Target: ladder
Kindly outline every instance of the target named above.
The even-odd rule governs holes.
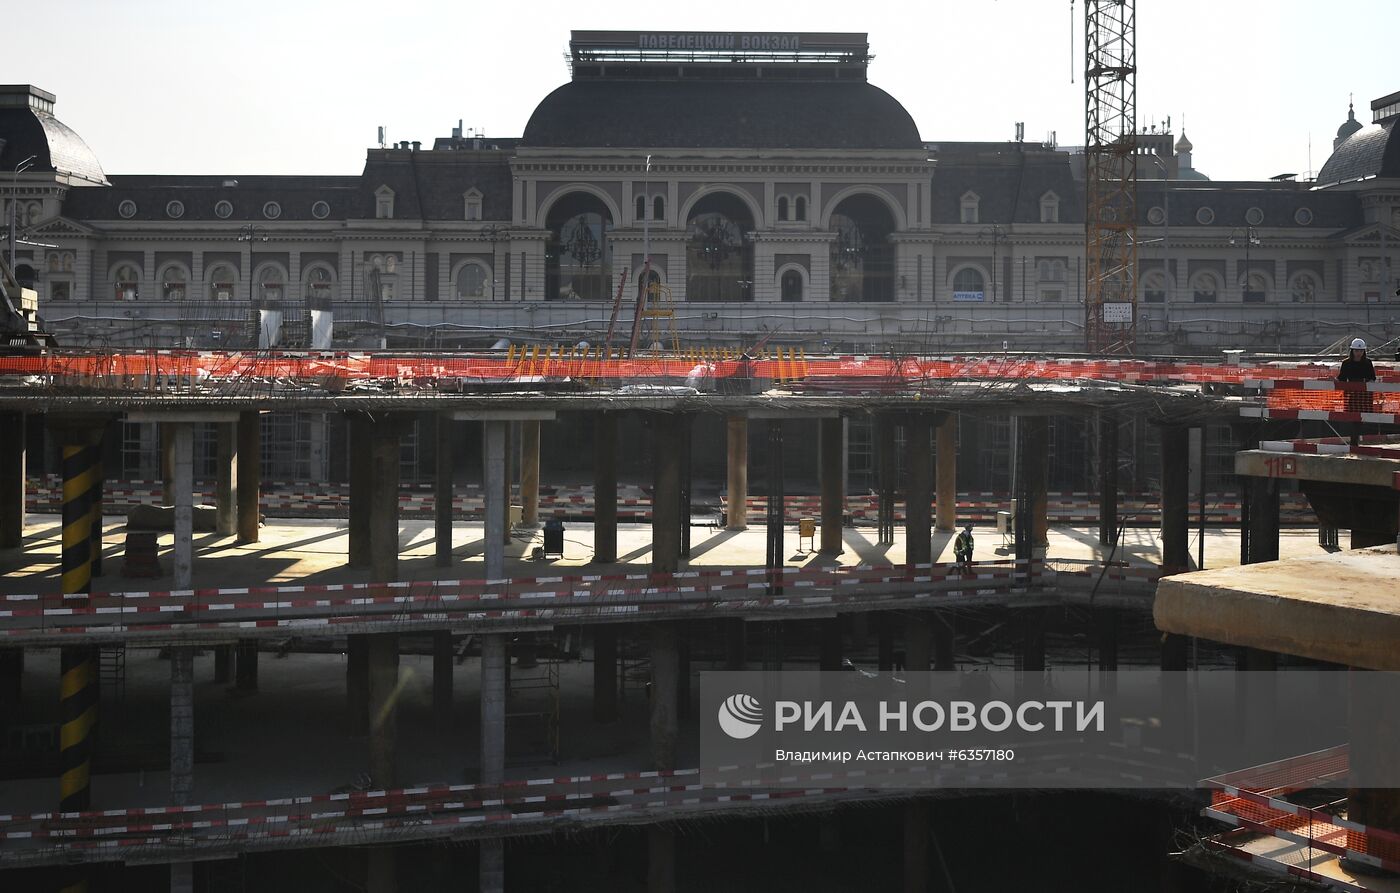
[[[100,709],[107,714],[107,720],[115,719],[119,721],[124,713],[125,681],[125,653],[126,647],[124,643],[101,644],[98,649],[99,697]]]

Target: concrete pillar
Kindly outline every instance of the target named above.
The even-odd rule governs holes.
[[[932,629],[933,641],[934,669],[940,671],[956,671],[956,636],[954,622],[954,615],[950,612],[933,612],[930,616],[930,624]]]
[[[397,786],[396,761],[398,674],[399,653],[397,633],[379,633],[368,636],[368,687],[369,749],[369,772],[376,788],[387,789]]]
[[[1116,412],[1106,411],[1099,413],[1097,447],[1099,504],[1099,543],[1111,547],[1116,543],[1119,525],[1118,518],[1118,416]]]
[[[453,684],[454,654],[452,633],[448,630],[437,630],[432,633],[433,655],[433,708],[439,725],[444,727],[450,724],[453,699]]]
[[[521,427],[520,484],[522,507],[522,524],[529,528],[539,525],[540,444],[540,428],[541,424],[539,420],[525,420],[520,423]]]
[[[927,804],[917,800],[906,802],[904,809],[904,858],[903,887],[904,893],[927,893],[929,886],[928,857],[929,825]]]
[[[434,492],[435,548],[435,567],[450,567],[452,558],[454,509],[453,504],[454,491],[453,423],[449,416],[440,414],[435,417],[436,431]]]
[[[929,564],[932,560],[932,523],[931,512],[932,492],[931,419],[926,413],[910,414],[905,424],[907,458],[906,519],[906,564]]]
[[[743,530],[747,528],[748,468],[748,418],[742,414],[734,414],[727,417],[727,470],[728,474],[727,491],[727,510],[726,527],[730,530]]]
[[[896,444],[894,420],[887,414],[879,414],[874,417],[878,506],[877,533],[878,542],[885,544],[894,543],[896,488]]]
[[[673,573],[679,570],[681,544],[680,539],[680,498],[681,418],[674,414],[655,414],[652,422],[655,456],[652,520],[653,547],[652,552],[652,573]]]
[[[845,502],[845,439],[844,435],[845,419],[839,417],[819,419],[821,522],[821,541],[820,550],[823,554],[836,555],[843,551],[842,536]]]
[[[593,717],[595,722],[611,722],[617,719],[617,631],[615,627],[606,625],[593,626]]]
[[[174,446],[173,431],[170,425],[166,423],[156,423],[161,447],[162,505],[168,506],[173,505],[174,495]]]
[[[1376,698],[1377,678],[1371,671],[1352,668],[1348,670],[1350,721],[1354,731],[1351,737],[1350,762],[1352,787],[1348,789],[1348,818],[1353,822],[1400,834],[1400,790],[1381,783],[1393,776],[1394,742],[1400,741],[1400,714],[1394,697]],[[1400,844],[1387,840],[1380,844],[1381,854],[1393,861],[1400,858]],[[1362,849],[1356,832],[1349,832],[1347,844],[1350,849]],[[1377,856],[1377,844],[1373,841],[1370,852]]]
[[[400,420],[390,418],[378,421],[374,425],[370,444],[372,477],[370,532],[370,548],[373,579],[380,582],[394,582],[398,580],[399,531],[399,507],[398,496],[400,472]]]
[[[817,621],[819,625],[819,668],[823,671],[840,671],[842,667],[842,622],[840,617],[832,617]]]
[[[173,588],[177,590],[187,590],[192,588],[193,542],[193,426],[187,421],[164,426],[171,429],[171,441],[173,450],[174,520],[173,527],[174,535]]]
[[[190,804],[193,791],[194,757],[194,649],[189,646],[175,646],[170,649],[170,778],[171,802],[176,805]]]
[[[0,430],[5,430],[5,436],[0,438],[0,549],[18,548],[22,545],[25,513],[26,463],[26,418],[23,413],[13,412],[0,413]]]
[[[1162,639],[1160,663],[1162,671],[1184,671],[1188,669],[1189,661],[1189,637],[1176,634],[1165,634]]]
[[[366,849],[366,893],[395,893],[397,886],[394,851],[391,847],[375,846]]]
[[[678,726],[679,714],[677,703],[679,682],[679,668],[676,624],[668,622],[652,624],[650,629],[651,649],[652,687],[650,709],[650,730],[653,768],[657,770],[675,769],[676,764],[676,750],[679,734]]]
[[[1044,608],[1024,608],[1017,611],[1021,629],[1021,669],[1027,673],[1042,673],[1046,666],[1046,613]]]
[[[507,636],[500,634],[488,634],[482,637],[481,654],[481,693],[480,697],[481,757],[480,781],[484,785],[500,785],[504,780],[506,752],[506,715]],[[505,886],[504,848],[502,840],[483,840],[480,847],[479,868],[479,890],[483,893],[503,893]],[[494,439],[490,433],[492,426],[505,426],[503,422],[487,422],[487,441],[497,440],[501,449],[500,459],[504,459],[504,432]]]
[[[259,538],[261,470],[261,424],[259,412],[254,411],[240,413],[238,424],[237,475],[238,539],[244,543],[258,542]]]
[[[238,642],[236,651],[235,674],[235,685],[237,690],[250,693],[258,691],[258,668],[259,652],[257,639],[245,639]]]
[[[367,734],[369,712],[368,703],[369,637],[364,634],[347,635],[346,664],[346,692],[350,734],[355,735]]]
[[[676,888],[675,877],[675,832],[669,828],[652,825],[647,829],[648,850],[647,893],[675,893]]]
[[[1047,492],[1049,440],[1048,419],[1043,416],[1027,416],[1017,419],[1021,430],[1021,442],[1018,448],[1022,472],[1025,477],[1021,488],[1029,498],[1031,543],[1034,547],[1043,548],[1048,546],[1048,496]]]
[[[227,684],[232,677],[233,653],[233,645],[220,644],[213,647],[214,665],[213,682]]]
[[[617,455],[618,423],[616,415],[611,413],[598,413],[594,420],[594,562],[599,563],[611,563],[617,560]]]
[[[348,565],[352,567],[369,568],[371,564],[370,540],[371,536],[371,496],[373,488],[373,467],[371,451],[371,424],[367,416],[357,413],[347,414],[349,437]]]
[[[772,419],[767,422],[766,472],[767,484],[765,523],[766,548],[765,567],[768,571],[767,593],[772,597],[783,593],[784,583],[782,571],[786,563],[784,536],[786,521],[785,482],[785,466],[786,450],[784,440],[784,422],[780,419]]]
[[[905,616],[905,669],[910,672],[923,672],[929,670],[931,653],[931,632],[925,612],[915,611]]]
[[[487,580],[499,580],[505,578],[504,559],[505,538],[508,534],[506,491],[506,430],[508,422],[496,420],[483,421],[483,456],[484,534],[485,576]]]
[[[238,533],[237,488],[238,441],[235,424],[220,424],[218,428],[216,466],[216,530],[220,535],[231,536]]]
[[[1188,570],[1190,561],[1189,546],[1189,429],[1182,426],[1165,426],[1160,429],[1161,443],[1161,495],[1162,517],[1161,528],[1162,574],[1176,574]]]
[[[957,520],[957,447],[958,416],[950,412],[936,428],[936,530],[951,531],[955,529]]]
[[[894,651],[895,615],[890,612],[880,612],[875,615],[877,627],[877,669],[882,672],[891,672],[894,668]]]
[[[515,459],[514,448],[516,437],[514,423],[506,422],[504,426],[504,457],[503,464],[504,472],[501,482],[502,497],[506,508],[506,520],[500,535],[500,541],[503,546],[508,546],[511,541],[511,532],[512,526],[510,509],[513,504],[512,495],[512,485],[515,479],[515,473],[517,466]]]
[[[0,737],[7,737],[8,726],[22,723],[24,719],[22,714],[23,702],[23,679],[24,653],[22,648],[0,648]]]
[[[1280,513],[1280,502],[1279,485],[1277,479],[1256,477],[1248,479],[1248,555],[1246,563],[1255,563],[1279,560]]]

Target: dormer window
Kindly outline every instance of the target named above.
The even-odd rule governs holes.
[[[1059,223],[1059,208],[1060,200],[1057,194],[1052,191],[1044,194],[1040,200],[1040,223]]]
[[[960,222],[966,224],[975,224],[979,222],[979,214],[980,198],[976,193],[969,191],[960,198]]]
[[[392,219],[394,215],[394,191],[386,185],[380,187],[375,191],[376,201],[376,219]]]
[[[465,214],[465,219],[469,221],[479,221],[483,219],[483,196],[481,192],[475,188],[471,188],[464,194]]]

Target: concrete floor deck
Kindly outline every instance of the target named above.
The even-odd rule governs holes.
[[[347,567],[348,527],[344,519],[276,519],[263,526],[259,543],[238,544],[233,536],[196,532],[195,587],[230,587],[284,583],[342,583],[370,581],[370,570]],[[541,531],[518,530],[507,549],[506,572],[511,577],[547,576],[562,573],[632,573],[650,570],[651,529],[649,524],[619,524],[617,564],[593,564],[592,525],[572,522],[566,526],[564,557],[534,562],[529,557],[534,546],[543,544]],[[434,528],[430,521],[407,520],[400,522],[400,580],[479,579],[484,573],[482,525],[459,521],[454,530],[453,565],[447,569],[436,566]],[[61,526],[58,516],[30,514],[27,519],[24,549],[0,552],[0,593],[57,592]],[[692,557],[681,565],[696,569],[764,566],[767,531],[759,524],[739,533],[696,525],[692,530]],[[892,544],[877,543],[875,526],[860,526],[843,531],[846,549],[839,557],[800,552],[794,527],[784,534],[789,567],[815,567],[902,564],[906,558],[902,528]],[[94,591],[146,591],[170,589],[170,533],[160,535],[164,577],[135,580],[121,576],[125,517],[109,516],[105,523],[104,575],[94,580]],[[1052,526],[1047,559],[1100,561],[1110,552],[1098,544],[1096,527]],[[1116,559],[1150,567],[1160,560],[1159,533],[1153,528],[1126,528]],[[1229,567],[1239,564],[1239,533],[1235,528],[1206,528],[1206,567]],[[1325,556],[1312,529],[1284,529],[1279,548],[1284,557]],[[978,560],[1012,555],[993,528],[975,528]],[[936,532],[933,539],[933,561],[952,562],[952,532]],[[1190,554],[1196,556],[1197,532],[1191,531]]]

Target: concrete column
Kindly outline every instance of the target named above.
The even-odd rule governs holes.
[[[483,421],[483,456],[484,532],[485,576],[487,580],[499,580],[504,578],[504,550],[505,538],[508,534],[506,492],[505,436],[508,422],[496,420]]]
[[[887,544],[894,542],[896,488],[896,445],[894,420],[887,414],[879,414],[874,417],[873,423],[875,438],[877,483],[878,491],[878,543]]]
[[[368,675],[369,769],[375,787],[383,789],[396,787],[397,696],[399,652],[397,634],[379,633],[368,636]]]
[[[1165,426],[1160,429],[1161,443],[1161,488],[1162,524],[1161,528],[1162,570],[1163,575],[1185,572],[1189,567],[1189,429],[1181,426]]]
[[[174,495],[174,447],[173,430],[168,423],[155,423],[159,438],[161,449],[162,505],[173,505]]]
[[[249,693],[256,692],[258,688],[258,667],[259,653],[257,639],[245,639],[238,642],[236,651],[235,674],[235,685],[237,690]]]
[[[914,800],[905,804],[904,811],[904,893],[926,893],[929,888],[928,858],[929,822],[927,805],[920,801]]]
[[[371,425],[368,417],[358,413],[347,414],[349,442],[348,566],[366,568],[371,566],[370,547],[372,510],[371,505],[371,496],[373,488],[373,466],[371,452]]]
[[[895,615],[890,612],[880,612],[874,615],[877,626],[877,669],[882,672],[891,672],[894,668],[894,649]]]
[[[1255,563],[1279,560],[1280,512],[1280,498],[1278,482],[1275,478],[1248,478],[1248,498],[1249,502],[1248,521],[1248,557],[1246,563]]]
[[[370,532],[371,561],[373,578],[381,582],[395,582],[398,578],[397,569],[399,549],[399,509],[398,497],[400,469],[399,419],[386,419],[374,423],[370,446],[372,477]]]
[[[725,670],[732,671],[741,671],[747,668],[747,628],[742,618],[728,618],[723,621],[725,640]]]
[[[348,726],[352,735],[368,734],[368,699],[369,637],[364,634],[347,635],[346,662],[346,681],[347,709],[349,720]]]
[[[647,829],[648,850],[647,893],[675,893],[675,832],[669,828],[652,825]]]
[[[1105,411],[1098,413],[1097,461],[1098,465],[1099,513],[1099,543],[1111,547],[1116,543],[1118,531],[1118,428],[1119,420],[1116,412]]]
[[[1045,634],[1046,614],[1044,608],[1024,608],[1017,611],[1021,629],[1021,669],[1027,673],[1042,673],[1046,666],[1046,638]]]
[[[395,872],[395,857],[393,848],[382,846],[366,847],[366,879],[365,890],[369,893],[394,893],[397,889],[397,880]]]
[[[215,683],[228,683],[232,678],[233,655],[233,646],[227,644],[213,645],[214,666],[213,679]]]
[[[239,541],[245,543],[257,542],[259,538],[261,467],[261,425],[259,413],[254,411],[240,413],[238,424],[237,477],[238,535]]]
[[[486,634],[481,640],[481,692],[480,697],[481,757],[480,780],[483,785],[499,785],[504,781],[506,752],[506,703],[507,637],[502,634]],[[481,843],[479,863],[479,890],[483,893],[500,893],[505,889],[503,841],[485,840]],[[494,441],[499,448],[487,451],[504,463],[504,422],[486,422],[486,437],[488,448]],[[493,541],[488,536],[488,552]],[[488,467],[492,459],[488,456]]]
[[[171,429],[174,458],[173,478],[174,492],[174,545],[173,588],[177,590],[187,590],[192,588],[193,540],[193,428],[191,423],[181,422],[165,426]]]
[[[842,667],[842,621],[838,616],[817,621],[819,625],[819,668],[823,671],[840,671]]]
[[[1188,669],[1189,655],[1189,637],[1176,634],[1164,634],[1162,641],[1160,663],[1161,669],[1165,671],[1183,671]]]
[[[219,424],[218,429],[216,465],[216,530],[221,535],[230,536],[238,533],[237,490],[237,472],[238,442],[235,424]]]
[[[611,563],[617,560],[617,454],[618,424],[617,417],[610,413],[598,413],[594,419],[594,561],[598,563]]]
[[[449,416],[438,414],[435,418],[436,427],[434,496],[435,500],[435,567],[450,567],[453,547],[454,496],[453,475],[453,423]]]
[[[1375,698],[1376,678],[1371,671],[1352,668],[1348,672],[1351,724],[1355,730],[1351,738],[1350,762],[1352,787],[1348,789],[1348,818],[1354,822],[1400,834],[1400,790],[1381,786],[1381,780],[1393,776],[1394,742],[1400,739],[1400,710],[1396,709],[1394,698]],[[1389,842],[1387,855],[1391,860],[1400,855],[1400,845]],[[1349,848],[1360,849],[1354,832],[1349,832],[1347,844]]]
[[[617,719],[617,629],[611,626],[600,625],[593,628],[593,715],[595,722],[611,722]]]
[[[1119,611],[1112,608],[1099,608],[1094,610],[1094,630],[1100,669],[1104,671],[1116,671],[1118,667]]]
[[[680,529],[680,497],[681,419],[675,414],[655,414],[652,424],[654,437],[655,459],[652,517],[653,546],[652,555],[652,573],[675,573],[679,568],[681,544]]]
[[[433,653],[433,708],[440,726],[447,726],[450,722],[453,699],[453,684],[454,654],[452,633],[448,630],[439,630],[432,633]]]
[[[839,417],[819,419],[821,522],[821,543],[820,550],[823,554],[836,555],[843,551],[842,536],[845,502],[844,474],[845,470],[845,440],[844,435],[845,419]]]
[[[679,667],[676,623],[660,622],[650,627],[652,682],[650,726],[653,769],[659,770],[675,769],[676,764],[676,750],[679,734],[678,726],[679,716],[677,701],[679,689]]]
[[[915,611],[905,616],[905,669],[910,672],[923,672],[929,670],[931,651],[931,636],[928,620],[923,611]]]
[[[172,804],[185,805],[190,803],[193,790],[194,756],[194,690],[193,679],[194,649],[189,646],[175,646],[170,649],[170,783]]]
[[[515,460],[514,445],[516,440],[513,422],[505,422],[504,427],[504,453],[503,466],[504,472],[501,482],[502,495],[506,513],[505,522],[500,535],[500,541],[503,546],[509,545],[511,541],[511,532],[512,526],[510,509],[513,504],[512,490],[517,464]]]
[[[13,412],[0,413],[0,429],[5,430],[5,436],[0,439],[0,549],[18,548],[22,545],[25,513],[26,463],[26,418],[23,413]]]
[[[539,525],[540,442],[540,420],[526,420],[521,422],[521,456],[520,485],[522,505],[522,523],[527,527],[534,527]]]
[[[727,510],[726,525],[728,530],[743,530],[747,528],[748,467],[748,418],[741,414],[734,414],[727,417],[727,470],[728,474],[727,493]]]
[[[1023,474],[1027,477],[1022,488],[1029,496],[1030,502],[1031,542],[1036,547],[1043,548],[1048,546],[1048,498],[1047,489],[1049,444],[1048,419],[1043,416],[1029,416],[1018,419],[1022,430],[1022,439],[1019,449],[1024,451],[1021,462]]]
[[[957,448],[958,416],[950,412],[936,428],[936,450],[935,454],[936,468],[936,530],[951,531],[955,529],[957,520]]]
[[[930,617],[933,639],[934,670],[949,671],[956,670],[956,636],[954,622],[954,615],[950,612],[933,612]]]
[[[926,564],[932,561],[932,521],[931,514],[932,490],[932,462],[930,436],[931,420],[927,414],[916,413],[909,416],[905,424],[907,458],[906,537],[906,564]]]

